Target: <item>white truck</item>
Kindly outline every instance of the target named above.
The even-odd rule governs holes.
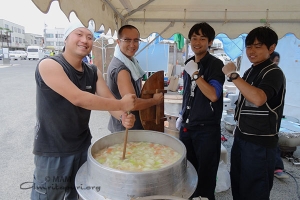
[[[43,48],[39,46],[28,46],[27,49],[27,59],[29,60],[33,59],[31,60],[38,60],[43,58],[44,57]]]

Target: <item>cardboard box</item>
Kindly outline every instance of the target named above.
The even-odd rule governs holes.
[[[174,76],[172,76],[168,79],[170,80],[168,87],[168,91],[169,90],[174,92],[178,90],[178,85],[179,87],[178,83],[179,85],[178,81],[179,83],[179,78]]]

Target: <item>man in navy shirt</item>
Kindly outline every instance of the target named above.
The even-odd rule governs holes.
[[[184,83],[184,89],[182,109],[181,113],[183,117],[179,117],[178,122],[182,120],[180,128],[180,139],[186,147],[187,151],[187,158],[193,165],[197,172],[199,181],[195,192],[191,197],[206,197],[211,200],[215,199],[214,193],[216,185],[217,172],[220,158],[221,139],[221,130],[220,125],[223,107],[223,100],[222,96],[225,77],[222,71],[223,62],[209,53],[208,50],[212,44],[215,37],[215,31],[210,25],[204,22],[196,24],[192,27],[188,35],[191,42],[191,48],[195,55],[186,61],[183,77]]]

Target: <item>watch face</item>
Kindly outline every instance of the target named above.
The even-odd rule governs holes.
[[[230,75],[230,79],[234,80],[238,78],[239,76],[239,74],[237,73],[231,73]]]
[[[198,74],[194,74],[193,77],[194,80],[197,80],[198,78]]]

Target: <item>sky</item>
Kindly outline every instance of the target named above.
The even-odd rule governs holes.
[[[54,1],[51,5],[48,13],[46,14],[42,13],[35,5],[31,0],[0,0],[1,10],[0,15],[0,19],[3,19],[25,27],[25,33],[32,33],[36,34],[43,35],[44,24],[47,24],[47,28],[65,28],[69,22],[68,18],[64,14],[60,9],[58,2]],[[71,13],[70,17],[71,21],[78,20],[75,14]]]

